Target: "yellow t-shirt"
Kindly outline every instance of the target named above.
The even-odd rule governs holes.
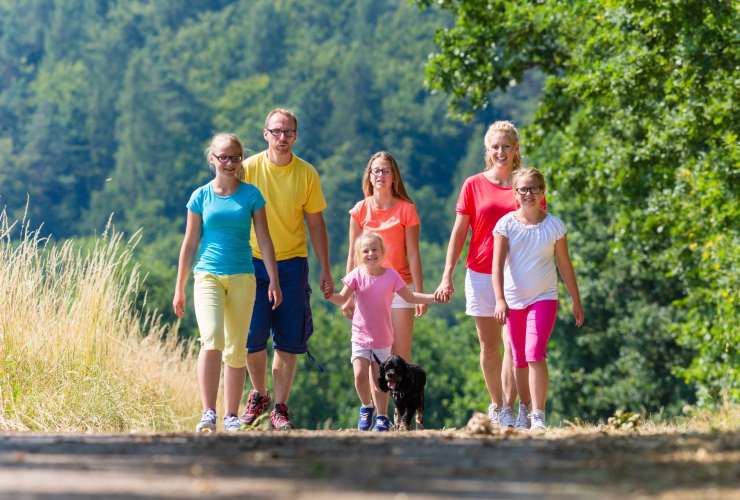
[[[306,233],[304,222],[304,213],[315,213],[323,211],[327,205],[321,189],[319,175],[312,165],[293,154],[291,162],[284,166],[276,165],[269,160],[266,150],[244,160],[244,181],[256,186],[266,201],[266,213],[270,235],[274,246],[277,260],[284,260],[296,257],[306,257],[308,253]],[[250,241],[253,255],[258,258],[262,258],[253,226]]]

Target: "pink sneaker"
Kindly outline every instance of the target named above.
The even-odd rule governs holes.
[[[248,396],[246,408],[240,418],[241,423],[246,426],[252,426],[256,420],[268,407],[271,401],[269,394],[266,396],[262,396],[257,390],[251,390]]]
[[[289,418],[287,404],[276,404],[270,415],[271,422],[274,429],[279,430],[289,430],[293,428],[293,426]]]

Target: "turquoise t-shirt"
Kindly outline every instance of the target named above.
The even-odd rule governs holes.
[[[192,212],[202,216],[202,233],[197,256],[195,262],[194,271],[222,275],[249,273],[254,274],[250,244],[250,234],[252,215],[254,211],[265,206],[265,201],[259,190],[251,184],[241,183],[233,194],[226,196],[216,195],[210,182],[194,190],[186,207]]]

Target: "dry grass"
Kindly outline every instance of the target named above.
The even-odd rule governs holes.
[[[135,241],[123,242],[121,234],[110,231],[94,241],[86,251],[75,247],[71,241],[55,245],[19,222],[11,223],[4,212],[0,216],[0,385],[0,430],[101,432],[182,430],[189,427],[199,413],[194,360],[190,346],[177,345],[176,338],[153,316],[141,317],[133,304],[139,288],[140,278],[136,266],[131,265],[131,254]]]

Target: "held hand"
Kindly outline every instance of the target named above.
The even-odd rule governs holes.
[[[325,299],[328,299],[335,291],[333,279],[330,272],[322,270],[319,277],[320,281],[320,288],[323,294]]]
[[[494,313],[494,317],[501,325],[505,324],[508,310],[508,307],[506,303],[503,299],[499,299],[496,301],[496,305]]]
[[[584,324],[585,318],[584,310],[580,302],[573,302],[573,312],[575,319],[576,327],[580,327]]]
[[[274,310],[281,304],[282,300],[282,292],[280,286],[276,285],[272,282],[268,286],[268,299],[272,304],[272,310]]]
[[[448,303],[454,293],[454,287],[452,284],[451,280],[443,278],[440,283],[435,292],[434,291],[435,300],[441,303]]]
[[[415,317],[420,317],[424,315],[428,310],[428,304],[416,304],[415,307]]]
[[[176,291],[173,300],[172,305],[175,313],[178,318],[183,318],[185,311],[184,312],[185,304],[185,296],[183,292]]]
[[[350,320],[353,318],[354,310],[355,305],[353,296],[346,301],[341,307],[341,311],[345,318]]]

